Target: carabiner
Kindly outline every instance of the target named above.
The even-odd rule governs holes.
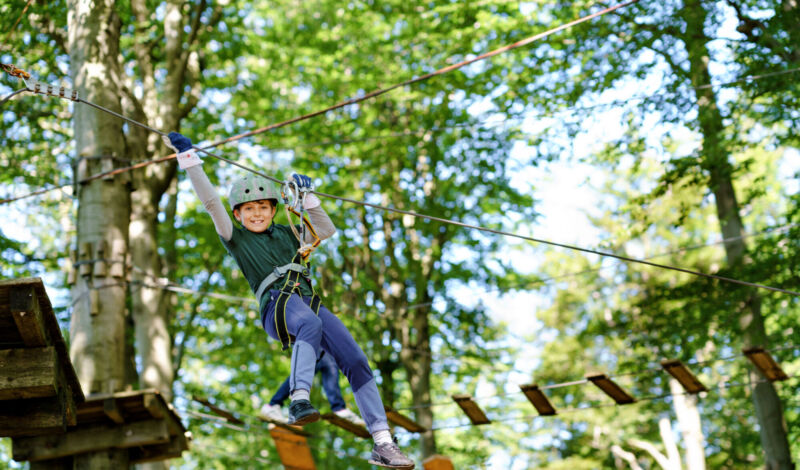
[[[299,190],[296,182],[286,180],[284,183],[281,190],[281,194],[284,204],[288,207],[292,209],[296,210],[298,199]]]

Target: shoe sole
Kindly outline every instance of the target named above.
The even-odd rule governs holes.
[[[415,468],[415,464],[413,463],[409,465],[392,465],[376,461],[370,458],[368,461],[370,464],[382,467],[403,470],[411,470]]]
[[[294,421],[289,420],[288,425],[301,426],[318,421],[320,418],[320,414],[317,410],[317,412],[311,413],[298,419]]]

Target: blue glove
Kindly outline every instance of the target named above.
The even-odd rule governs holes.
[[[291,175],[299,190],[313,190],[313,184],[311,178],[305,175],[294,173]]]
[[[311,192],[314,188],[311,178],[305,175],[292,172],[291,177],[297,186],[298,192],[303,194],[302,200],[304,209],[309,209],[314,208],[320,205],[320,201],[318,197]]]
[[[192,143],[190,139],[176,132],[170,132],[167,137],[168,137],[170,143],[168,145],[174,149],[179,153],[184,152],[192,148]]]
[[[162,136],[162,139],[166,145],[175,151],[178,164],[181,169],[186,169],[196,165],[200,165],[202,161],[194,150],[190,139],[176,132],[171,132],[166,136]]]

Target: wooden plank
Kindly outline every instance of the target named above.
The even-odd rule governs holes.
[[[64,401],[54,400],[50,397],[17,401],[0,401],[0,437],[18,437],[56,433],[62,433],[66,431],[68,423],[67,413],[64,408]]]
[[[13,459],[19,461],[38,461],[59,458],[86,452],[100,451],[114,448],[118,449],[169,443],[170,438],[166,423],[162,420],[147,420],[121,425],[96,425],[84,427],[59,435],[12,439],[12,451]]]
[[[164,420],[171,435],[182,434],[186,431],[174,409],[166,402],[161,394],[155,389],[144,389],[112,393],[92,394],[78,407],[78,421],[81,426],[92,424],[107,424],[114,419],[107,415],[105,407],[108,400],[113,400],[126,423],[154,419],[160,419]]]
[[[665,360],[661,361],[662,368],[665,370],[680,383],[687,393],[694,394],[707,391],[708,390],[688,368],[683,362],[677,359]]]
[[[50,345],[55,347],[60,360],[60,365],[64,370],[64,377],[74,401],[79,404],[85,398],[67,350],[60,327],[54,315],[50,301],[40,277],[15,279],[0,280],[0,349],[9,349],[24,346],[24,342],[17,329],[10,308],[11,290],[31,286],[35,289],[38,305],[41,312],[43,328]]]
[[[601,373],[587,375],[585,378],[599,388],[616,402],[616,403],[621,405],[634,403],[635,399],[606,375]]]
[[[384,405],[387,419],[394,424],[402,427],[411,432],[421,433],[426,431],[426,429],[408,417],[400,413],[396,410],[388,406]]]
[[[23,341],[27,347],[43,347],[51,343],[44,327],[44,322],[35,287],[32,285],[23,285],[11,289],[9,301],[10,310],[18,330]]]
[[[519,386],[521,390],[536,409],[539,414],[543,416],[548,416],[555,415],[556,411],[547,397],[539,387],[537,384],[524,384]]]
[[[189,440],[185,434],[172,435],[169,443],[145,446],[130,449],[130,463],[140,463],[158,461],[181,457],[182,452],[189,449]]]
[[[170,414],[165,402],[160,394],[151,392],[147,393],[144,393],[142,397],[142,402],[143,406],[153,418],[161,419]]]
[[[106,416],[114,422],[118,424],[123,424],[125,420],[121,410],[115,398],[107,398],[103,400],[103,411]]]
[[[287,431],[301,436],[309,437],[312,435],[308,432],[303,430],[302,426],[296,426],[287,424],[286,422],[269,419],[262,416],[258,416],[258,419],[262,421],[270,424],[270,428],[276,426],[281,428]]]
[[[746,356],[770,382],[788,380],[788,376],[774,359],[769,352],[762,347],[752,347],[743,349],[743,352]]]
[[[73,458],[70,457],[62,459],[56,459],[38,462],[31,462],[29,470],[74,470],[75,467]]]
[[[307,440],[304,436],[300,436],[284,429],[277,427],[272,427],[269,432],[273,439],[280,459],[286,470],[316,470],[316,468]]]
[[[327,413],[320,416],[325,420],[361,438],[371,438],[370,434],[365,427],[354,423],[333,413]]]
[[[51,347],[44,348],[16,349],[0,350],[0,400],[16,400],[56,396],[59,387],[58,372],[58,360],[55,348]]]
[[[452,398],[455,401],[468,417],[471,421],[473,425],[489,424],[491,422],[476,402],[468,395],[453,395]]]
[[[423,470],[455,470],[451,460],[447,457],[438,454],[434,454],[423,461]]]

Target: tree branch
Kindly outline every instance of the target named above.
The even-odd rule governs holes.
[[[627,441],[632,446],[648,452],[653,457],[662,469],[667,470],[675,470],[668,458],[659,451],[654,444],[649,442],[634,438]]]
[[[626,451],[616,444],[611,446],[611,450],[612,454],[621,459],[627,462],[631,469],[632,470],[642,470],[642,467],[638,463],[634,454]]]

